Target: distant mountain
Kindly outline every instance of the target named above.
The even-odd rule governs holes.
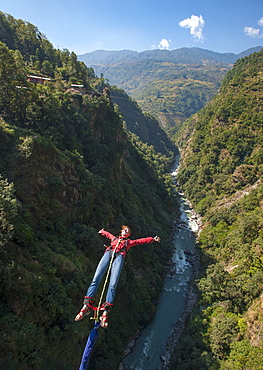
[[[219,53],[198,48],[183,48],[170,51],[166,50],[155,50],[139,52],[129,50],[115,51],[100,50],[78,56],[79,60],[84,62],[88,67],[92,67],[97,75],[103,74],[104,78],[108,79],[111,84],[123,89],[136,100],[144,112],[148,112],[155,116],[164,128],[172,130],[180,123],[203,107],[218,91],[222,79],[227,71],[232,67],[236,60],[240,58],[260,50],[262,46],[249,49],[239,54],[229,53]]]
[[[98,72],[96,68],[98,66],[113,64],[125,61],[126,62],[136,61],[148,59],[163,61],[170,61],[178,63],[187,63],[187,64],[208,62],[211,63],[217,62],[221,63],[232,64],[238,59],[260,50],[263,47],[260,46],[251,48],[239,54],[229,53],[221,53],[199,48],[182,48],[169,51],[170,50],[149,50],[140,52],[129,50],[113,51],[99,50],[83,54],[78,56],[79,60],[84,62],[85,64],[94,68],[96,73]]]

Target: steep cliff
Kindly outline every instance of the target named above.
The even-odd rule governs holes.
[[[199,238],[200,250],[202,261],[202,272],[196,283],[196,290],[199,296],[199,304],[188,325],[176,349],[171,368],[187,369],[191,368],[214,369],[259,369],[262,365],[263,325],[261,312],[263,273],[262,195],[263,153],[262,149],[263,135],[262,127],[263,117],[262,106],[263,92],[262,88],[263,52],[261,51],[239,60],[225,77],[219,93],[211,103],[185,123],[177,137],[177,141],[182,149],[182,163],[178,177],[181,185],[197,211],[202,215],[204,226]]]
[[[98,261],[104,251],[105,240],[96,232],[103,227],[117,235],[122,223],[132,226],[132,238],[160,235],[163,240],[161,244],[154,243],[143,248],[135,247],[128,255],[120,281],[114,307],[111,313],[109,330],[101,332],[90,366],[96,369],[115,369],[123,355],[123,348],[130,335],[151,319],[162,284],[166,261],[170,254],[169,238],[176,206],[172,190],[171,178],[167,171],[173,159],[172,151],[161,155],[125,128],[120,112],[112,102],[108,91],[96,90],[96,86],[102,86],[102,80],[97,78],[92,71],[76,60],[74,53],[55,51],[44,37],[36,37],[38,29],[6,17],[1,12],[1,20],[12,30],[22,27],[21,32],[29,27],[32,32],[32,42],[21,46],[21,52],[12,50],[11,45],[20,45],[16,33],[4,43],[0,43],[0,108],[1,112],[0,127],[0,222],[1,236],[0,240],[1,312],[0,367],[7,369],[72,369],[78,367],[87,336],[93,324],[88,320],[78,323],[73,322]],[[35,72],[50,79],[43,84],[35,84],[26,77]],[[35,54],[34,44],[43,51]]]

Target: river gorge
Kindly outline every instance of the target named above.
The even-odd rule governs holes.
[[[178,200],[180,207],[180,218],[175,221],[175,226],[172,241],[174,249],[172,258],[169,264],[168,273],[164,281],[163,289],[159,299],[155,315],[152,321],[133,338],[126,349],[125,357],[119,367],[119,370],[123,369],[144,370],[163,370],[168,369],[169,360],[177,341],[184,326],[186,316],[192,309],[195,302],[195,295],[189,283],[193,272],[197,272],[199,264],[199,257],[196,248],[196,237],[201,223],[199,218],[192,209],[190,204],[184,197],[184,195],[177,186]],[[176,185],[176,177],[179,166],[179,156],[172,174]]]

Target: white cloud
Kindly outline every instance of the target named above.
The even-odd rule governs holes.
[[[161,50],[169,50],[170,46],[171,40],[163,39],[159,42],[158,47]]]
[[[244,31],[247,36],[253,37],[257,37],[256,38],[260,37],[260,33],[259,35],[260,29],[256,29],[252,27],[246,27],[245,26]]]
[[[168,40],[163,38],[159,43],[158,46],[154,45],[151,46],[152,51],[153,50],[156,49],[165,50],[169,50],[171,42],[171,39]]]
[[[260,33],[260,29],[259,28],[249,27],[245,27],[244,30],[245,35],[248,36],[256,38],[261,38],[263,37],[263,33]],[[263,17],[261,17],[258,21],[257,23],[259,26],[263,26]]]
[[[188,18],[183,20],[179,22],[179,26],[187,28],[191,29],[190,30],[190,34],[193,35],[196,40],[196,41],[200,41],[204,40],[203,31],[203,27],[204,29],[205,22],[201,14],[198,18],[198,16],[192,15],[191,18]]]

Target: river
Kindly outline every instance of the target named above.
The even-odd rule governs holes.
[[[178,324],[184,314],[189,287],[189,283],[193,270],[193,265],[191,262],[195,254],[196,239],[195,234],[198,230],[198,219],[193,212],[189,203],[178,190],[181,214],[180,219],[176,221],[175,233],[172,240],[174,249],[172,260],[171,268],[164,281],[163,289],[159,299],[155,315],[153,319],[142,331],[130,353],[123,359],[123,368],[127,369],[142,370],[150,370],[165,369],[164,365],[169,362],[169,357],[172,351],[171,343],[176,330],[178,329]],[[172,173],[176,184],[176,176],[178,169],[179,158],[178,157],[175,169]]]

